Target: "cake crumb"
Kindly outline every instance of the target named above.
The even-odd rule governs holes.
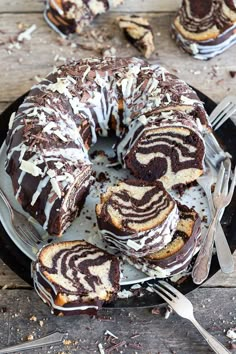
[[[27,341],[32,341],[34,338],[35,337],[31,334],[29,334],[26,338]]]
[[[41,319],[39,322],[39,326],[42,327],[43,327],[44,323]]]
[[[34,315],[32,315],[29,320],[32,321],[36,322],[37,321],[37,317]]]
[[[73,342],[69,339],[64,339],[63,342],[64,345],[71,345],[72,343]]]
[[[152,314],[155,315],[160,315],[160,309],[158,308],[153,308],[151,311]]]

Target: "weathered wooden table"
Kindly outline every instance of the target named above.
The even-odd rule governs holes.
[[[142,0],[127,0],[126,4],[108,14],[99,17],[84,35],[72,41],[61,40],[46,24],[42,14],[44,3],[38,0],[0,0],[0,76],[1,80],[0,91],[0,111],[4,110],[7,105],[30,88],[39,78],[47,74],[54,65],[62,64],[66,58],[78,58],[93,56],[100,56],[104,49],[115,48],[117,56],[140,55],[135,49],[128,44],[116,24],[116,17],[122,13],[138,13],[146,16],[154,28],[156,51],[151,60],[160,63],[217,102],[227,94],[236,92],[236,78],[230,76],[229,71],[236,71],[236,46],[220,56],[208,62],[197,61],[180,51],[170,37],[169,30],[171,21],[179,2],[174,0]],[[211,352],[206,343],[191,325],[175,315],[171,315],[169,319],[164,319],[162,314],[153,314],[150,310],[144,309],[125,311],[103,311],[98,319],[86,317],[55,318],[29,286],[0,261],[0,347],[24,341],[29,335],[37,338],[54,330],[69,331],[69,341],[60,346],[30,351],[31,353],[98,353],[98,343],[102,343],[106,347],[104,334],[107,329],[114,333],[119,339],[118,349],[109,352],[154,354],[161,353],[195,354]],[[236,327],[236,273],[226,276],[220,272],[189,296],[196,310],[196,316],[204,327],[224,344],[229,345],[226,332],[229,328]],[[14,39],[23,28],[33,24],[38,26],[32,35],[32,39],[19,45],[14,45]],[[101,40],[105,35],[106,41]],[[82,44],[77,46],[73,43]]]

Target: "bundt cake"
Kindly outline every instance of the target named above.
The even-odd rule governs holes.
[[[67,35],[71,33],[81,33],[86,26],[90,24],[94,19],[97,16],[108,11],[111,7],[115,7],[123,3],[123,0],[47,0],[46,7],[44,12],[44,16],[47,23],[57,32],[62,35]]]
[[[194,180],[203,172],[202,161],[204,153],[204,147],[201,135],[204,129],[208,129],[207,116],[202,103],[194,91],[183,81],[174,76],[158,65],[149,65],[146,61],[135,58],[108,58],[104,59],[84,59],[64,65],[53,71],[41,82],[33,87],[16,113],[11,116],[6,142],[7,146],[6,171],[11,177],[15,196],[24,209],[40,223],[49,234],[60,236],[80,212],[92,181],[92,167],[88,155],[89,147],[97,141],[97,135],[107,136],[113,130],[119,139],[116,148],[118,159],[123,166],[127,166],[136,177],[140,178],[139,168],[143,172],[142,179],[152,180],[161,179],[167,188],[179,183],[186,184]],[[171,133],[171,139],[165,137]],[[152,139],[148,143],[145,139]],[[152,143],[154,147],[151,155]]]
[[[79,313],[94,314],[103,304],[114,300],[119,289],[120,270],[119,269],[119,261],[117,257],[111,255],[95,246],[84,241],[67,241],[51,244],[43,247],[37,255],[37,259],[32,267],[32,275],[35,289],[41,299],[50,306],[52,312],[58,315],[81,314]]]
[[[179,219],[175,232],[171,241],[162,249],[157,252],[152,253],[144,257],[140,258],[125,255],[124,259],[137,268],[152,277],[165,278],[180,273],[188,268],[193,256],[199,249],[201,238],[201,221],[196,211],[178,203]]]
[[[117,249],[123,253],[137,257],[141,257],[159,250],[171,241],[179,218],[178,209],[176,203],[173,199],[165,190],[161,182],[148,182],[133,180],[128,180],[120,183],[114,187],[109,187],[105,194],[101,195],[101,203],[96,205],[96,212],[98,221],[98,225],[102,238],[112,247]]]
[[[221,53],[236,43],[236,3],[232,0],[183,0],[180,8],[174,20],[172,27],[173,36],[181,47],[187,52],[193,55],[195,58],[204,60],[209,59]]]

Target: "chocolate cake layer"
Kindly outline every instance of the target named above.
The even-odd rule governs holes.
[[[149,183],[135,180],[128,180],[123,182],[119,182],[118,186],[108,188],[107,192],[101,196],[101,203],[96,206],[96,210],[99,228],[102,238],[112,247],[119,250],[123,253],[137,257],[141,257],[161,249],[172,239],[179,218],[176,203],[164,189],[162,183],[158,182]]]
[[[43,247],[37,256],[37,260],[34,264],[32,274],[36,290],[40,297],[51,307],[52,311],[56,310],[58,314],[70,314],[89,311],[95,311],[102,306],[102,302],[109,302],[114,299],[119,289],[119,281],[120,275],[118,259],[104,251],[84,241],[67,241],[53,244]]]
[[[194,255],[198,251],[201,237],[201,223],[199,215],[192,209],[178,203],[178,207],[180,214],[180,218],[172,241],[161,250],[142,258],[139,258],[124,256],[124,259],[137,268],[150,276],[158,278],[165,278],[182,272],[182,271],[187,269]]]
[[[172,26],[172,30],[173,36],[179,45],[186,51],[194,56],[195,58],[204,60],[209,59],[221,53],[236,43],[236,8],[233,1],[214,0],[184,0],[177,14]]]
[[[157,179],[161,180],[165,188],[169,188],[181,184],[183,180],[186,183],[196,180],[203,172],[203,164],[205,148],[203,139],[201,133],[198,128],[192,117],[185,113],[171,111],[173,112],[163,112],[154,116],[150,116],[147,122],[142,121],[142,124],[132,136],[130,134],[130,141],[126,137],[127,145],[123,145],[122,156],[128,169],[139,179],[143,179],[152,181]],[[117,151],[121,150],[118,145]]]
[[[91,163],[88,156],[88,148],[97,141],[97,135],[107,136],[112,129],[120,139],[117,149],[118,160],[124,166],[128,166],[126,154],[128,144],[144,125],[149,125],[155,120],[159,121],[160,113],[168,116],[170,109],[174,112],[185,112],[189,114],[188,119],[198,122],[196,134],[209,128],[207,116],[202,103],[192,89],[184,82],[157,65],[150,65],[144,60],[133,58],[107,58],[105,59],[84,59],[77,62],[72,62],[55,69],[41,82],[33,87],[23,103],[10,119],[8,136],[6,141],[7,147],[6,171],[11,177],[16,197],[26,211],[30,214],[51,234],[60,236],[80,211],[92,180],[92,172]],[[152,179],[159,178],[156,174],[151,178],[147,170],[143,178]],[[152,172],[159,169],[154,158]],[[179,120],[179,116],[173,114],[173,122]],[[181,183],[188,183],[189,179],[183,179]],[[197,162],[200,157],[196,154]]]
[[[68,34],[76,32],[81,33],[85,27],[89,25],[95,18],[97,16],[108,11],[111,7],[115,7],[123,3],[123,0],[60,0],[47,0],[46,7],[44,12],[44,16],[47,23],[57,32],[63,36],[67,36]]]

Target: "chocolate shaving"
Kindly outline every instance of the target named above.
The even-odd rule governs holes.
[[[236,76],[236,71],[229,71],[229,73],[232,79],[233,78]]]
[[[115,344],[106,349],[106,353],[108,354],[112,352],[113,350],[117,349],[126,345],[126,341],[122,341],[120,342]]]

